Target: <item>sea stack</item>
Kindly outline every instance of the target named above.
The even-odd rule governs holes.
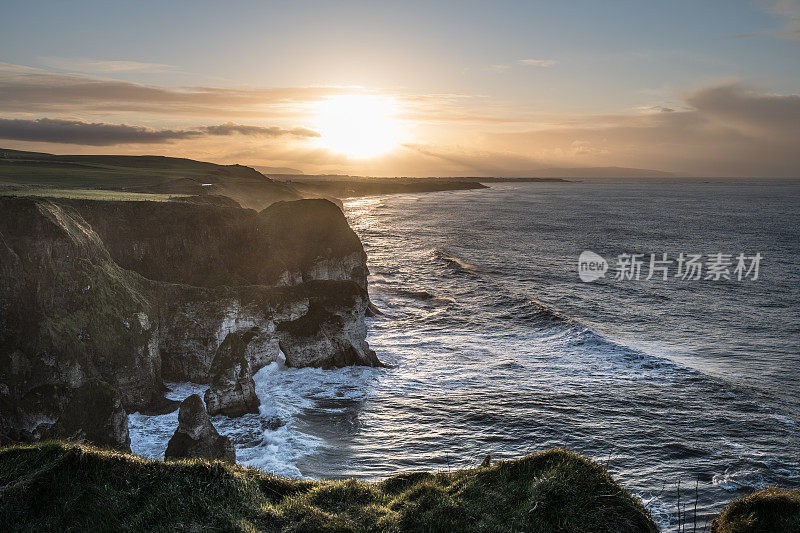
[[[199,395],[195,394],[185,399],[181,404],[178,417],[179,425],[169,442],[165,454],[165,459],[174,458],[195,458],[216,459],[232,463],[236,461],[234,446],[227,437],[219,434],[210,421],[203,401]]]

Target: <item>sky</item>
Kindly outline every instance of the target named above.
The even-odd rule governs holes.
[[[459,175],[536,176],[552,168],[633,167],[696,176],[800,177],[800,0],[538,1],[315,2],[305,1],[39,2],[0,1],[0,147],[61,153],[157,154],[323,173],[430,176]]]

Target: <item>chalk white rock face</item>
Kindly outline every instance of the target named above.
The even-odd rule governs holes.
[[[305,280],[350,280],[354,281],[366,291],[366,280],[368,272],[365,265],[365,258],[363,253],[352,253],[340,258],[319,258],[313,264],[305,273]]]
[[[285,355],[287,366],[329,368],[355,365],[382,366],[375,353],[371,350],[366,342],[366,329],[365,318],[368,302],[365,292],[354,295],[350,295],[339,302],[333,301],[316,302],[311,305],[307,314],[294,320],[277,324],[277,331],[280,341],[280,345]]]
[[[237,298],[227,298],[217,299],[214,290],[209,294],[196,300],[174,304],[164,314],[164,326],[160,344],[160,348],[163,364],[162,372],[165,378],[178,381],[186,380],[198,383],[207,383],[215,356],[219,348],[230,334],[255,328],[263,332],[253,344],[250,355],[254,360],[254,366],[258,368],[278,359],[278,344],[271,334],[275,327],[271,316],[254,305],[243,306]]]

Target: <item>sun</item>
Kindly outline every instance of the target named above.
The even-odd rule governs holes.
[[[396,118],[397,106],[391,98],[369,95],[342,95],[329,98],[319,104],[315,123],[321,135],[319,142],[324,147],[352,158],[372,158],[388,152],[397,147],[400,141],[399,125]]]

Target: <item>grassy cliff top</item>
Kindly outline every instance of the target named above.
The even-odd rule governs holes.
[[[610,532],[657,531],[654,523],[640,502],[619,486],[601,466],[569,451],[551,450],[516,460],[498,462],[491,466],[444,473],[415,472],[394,476],[374,484],[354,480],[310,481],[282,478],[237,466],[199,460],[159,462],[82,445],[54,442],[32,445],[19,445],[0,449],[0,523],[14,531],[73,530],[388,531],[575,531]]]
[[[159,195],[164,198],[153,197],[144,199],[169,199],[169,195],[188,195],[213,194],[226,196],[235,200],[244,206],[259,210],[276,201],[300,199],[301,195],[289,185],[272,180],[250,167],[239,165],[222,165],[188,159],[157,156],[89,155],[59,155],[0,149],[0,194],[24,194],[55,197],[84,197],[92,191],[101,190],[96,199],[143,199],[139,198],[103,198],[111,191]],[[65,196],[67,188],[76,190],[72,196]]]
[[[24,188],[0,190],[0,196],[28,197],[70,199],[117,201],[150,201],[163,202],[183,198],[192,198],[188,195],[149,193],[141,193],[99,189],[65,189],[38,187],[36,188]]]

